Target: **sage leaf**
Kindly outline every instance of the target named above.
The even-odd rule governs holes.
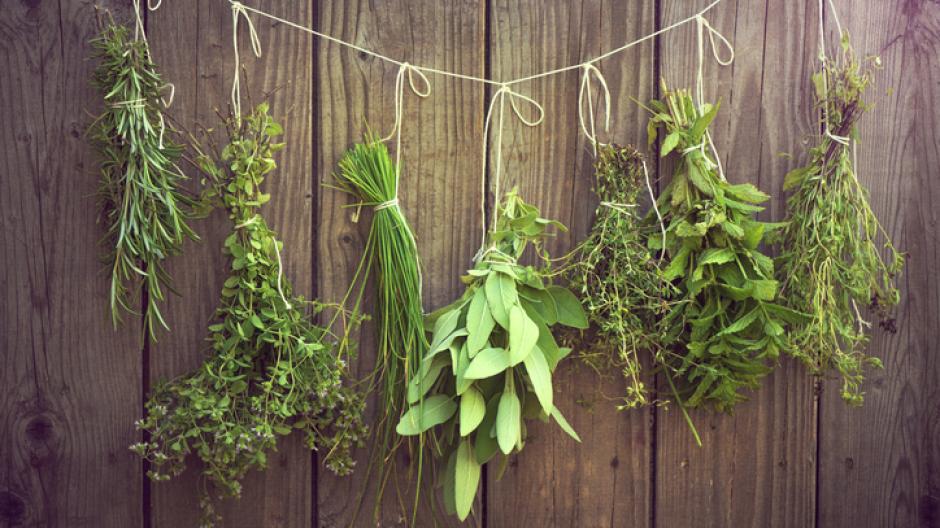
[[[509,340],[509,360],[510,366],[514,366],[524,360],[531,353],[537,342],[539,333],[539,329],[521,306],[515,304],[510,311]]]
[[[558,323],[567,326],[580,329],[586,329],[588,325],[587,317],[582,307],[580,302],[572,292],[565,288],[558,286],[549,286],[546,290],[550,294],[556,305],[558,316]]]
[[[478,351],[484,348],[487,344],[490,336],[496,324],[487,302],[485,293],[482,289],[478,288],[475,292],[469,306],[467,317],[467,346],[470,357],[474,357]]]
[[[553,393],[551,376],[551,372],[545,357],[542,352],[538,347],[534,347],[533,351],[524,359],[524,364],[536,396],[546,414],[551,414],[553,407]]]
[[[510,360],[509,355],[505,349],[501,348],[490,348],[480,351],[471,361],[464,374],[464,378],[472,380],[487,378],[500,373],[510,367]]]
[[[444,395],[434,395],[409,408],[407,412],[402,416],[396,428],[396,432],[403,436],[412,436],[420,434],[435,426],[444,423],[456,413],[458,405],[449,397]]]
[[[479,484],[481,472],[481,467],[477,460],[469,440],[464,440],[459,443],[456,454],[454,487],[455,495],[455,507],[458,518],[462,521],[466,519],[470,512]]]
[[[470,387],[461,395],[459,419],[461,436],[466,436],[473,432],[480,424],[484,418],[486,407],[486,403],[482,394],[476,388]]]
[[[520,434],[521,406],[518,397],[514,391],[504,391],[500,398],[496,423],[497,440],[500,450],[505,454],[509,454],[520,439]]]

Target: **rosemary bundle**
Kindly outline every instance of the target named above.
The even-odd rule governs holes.
[[[428,348],[423,322],[420,264],[414,236],[398,205],[399,168],[392,162],[385,144],[373,137],[367,136],[365,142],[350,149],[339,162],[339,172],[336,176],[337,188],[355,197],[358,201],[355,207],[373,207],[372,223],[362,257],[350,287],[350,293],[359,285],[354,312],[358,311],[368,276],[374,271],[376,294],[375,318],[377,329],[377,361],[371,377],[372,383],[380,389],[379,415],[373,428],[376,441],[370,466],[379,468],[376,513],[388,478],[395,472],[395,453],[402,442],[395,434],[395,426],[406,404],[406,388],[417,373],[418,367]]]
[[[284,146],[273,142],[282,129],[268,114],[267,105],[260,105],[253,113],[229,127],[230,141],[218,164],[206,155],[198,161],[208,176],[210,187],[205,198],[224,205],[234,226],[232,234],[225,240],[224,253],[230,257],[231,272],[222,289],[221,303],[208,330],[212,354],[194,373],[157,387],[146,404],[147,416],[137,424],[150,438],[131,447],[152,464],[148,477],[161,482],[184,471],[186,456],[194,452],[204,464],[203,475],[222,495],[239,496],[242,479],[251,468],[265,468],[268,452],[276,449],[276,438],[297,429],[305,433],[307,446],[320,451],[327,467],[339,475],[350,473],[354,463],[349,453],[353,446],[361,445],[367,433],[362,421],[363,397],[343,385],[349,348],[348,327],[356,321],[346,321],[347,333],[336,337],[326,328],[313,324],[310,317],[327,307],[291,295],[291,284],[281,278],[280,243],[258,210],[271,196],[260,191],[264,177],[276,167],[273,155]],[[208,490],[201,499],[206,525],[218,521]],[[333,322],[346,313],[337,309]],[[314,314],[303,313],[308,306]]]
[[[598,360],[620,367],[627,383],[626,394],[621,409],[637,407],[650,403],[647,388],[641,378],[640,352],[649,351],[655,355],[662,350],[666,337],[659,322],[666,313],[673,286],[663,279],[661,270],[652,258],[646,242],[650,226],[644,226],[637,210],[637,199],[646,181],[642,155],[633,148],[610,145],[599,148],[595,169],[595,192],[600,201],[590,232],[570,256],[564,272],[572,289],[580,295],[592,327],[580,340],[591,352],[582,351],[582,356],[595,368]]]
[[[904,264],[904,256],[895,247],[871,209],[867,191],[859,181],[855,169],[853,143],[857,138],[856,124],[867,107],[862,97],[871,80],[876,59],[862,63],[856,58],[845,34],[841,42],[841,53],[834,61],[824,60],[821,69],[813,75],[816,107],[820,116],[821,128],[830,133],[820,135],[816,146],[810,149],[808,164],[792,171],[785,177],[784,190],[792,192],[787,201],[788,218],[782,234],[782,248],[779,260],[779,276],[790,307],[809,316],[790,332],[791,353],[818,376],[836,371],[843,380],[842,397],[850,404],[861,404],[863,400],[862,384],[865,366],[881,367],[880,359],[865,354],[869,323],[863,319],[862,311],[867,305],[881,321],[882,328],[894,332],[896,323],[891,314],[901,298],[895,284]],[[880,235],[884,236],[883,246],[876,242]]]
[[[164,116],[164,105],[161,92],[165,86],[153,63],[146,40],[132,37],[129,29],[110,20],[91,42],[98,63],[93,76],[93,84],[102,93],[106,109],[91,125],[88,132],[102,159],[99,189],[100,219],[106,226],[106,234],[102,242],[109,248],[104,258],[110,270],[110,309],[115,326],[121,321],[121,311],[136,313],[129,290],[138,291],[137,298],[145,299],[144,316],[149,335],[154,337],[155,323],[168,328],[157,304],[164,300],[170,279],[163,267],[163,260],[178,253],[185,238],[198,238],[187,224],[191,216],[192,200],[178,188],[185,177],[177,164],[184,149],[170,139],[173,132]],[[140,293],[145,285],[147,296]]]
[[[426,318],[432,338],[429,350],[421,360],[418,372],[407,384],[408,409],[397,425],[397,433],[407,436],[421,435],[435,427],[433,454],[446,460],[441,478],[445,509],[463,520],[468,516],[480,482],[481,466],[502,452],[502,471],[510,453],[522,451],[526,436],[525,419],[555,420],[566,433],[580,440],[553,402],[552,372],[571,349],[559,348],[550,328],[559,325],[585,329],[588,322],[577,298],[565,288],[548,284],[550,269],[519,265],[517,261],[530,243],[544,263],[550,262],[542,246],[548,225],[564,226],[539,217],[538,209],[523,202],[514,191],[507,194],[497,213],[497,224],[488,236],[489,249],[463,280],[467,288],[458,300]]]
[[[781,349],[786,347],[784,324],[799,319],[799,314],[776,303],[778,284],[774,277],[774,262],[758,249],[763,239],[778,226],[754,220],[754,215],[763,209],[758,205],[769,197],[750,184],[731,184],[726,181],[716,162],[707,152],[710,145],[708,127],[718,111],[718,105],[696,106],[687,90],[670,91],[663,86],[663,100],[650,102],[648,109],[652,114],[649,126],[651,144],[662,129],[661,157],[672,155],[677,159],[673,178],[657,200],[666,226],[666,247],[662,248],[659,236],[649,236],[648,242],[651,249],[664,249],[669,263],[663,270],[664,279],[673,282],[678,291],[664,321],[667,342],[676,344],[672,351],[664,351],[659,361],[668,368],[666,380],[675,384],[674,391],[690,408],[708,403],[718,410],[728,411],[743,398],[740,389],[758,387],[760,379],[769,372]]]

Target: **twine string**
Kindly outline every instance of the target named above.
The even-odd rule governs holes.
[[[595,115],[591,90],[592,77],[597,81],[603,94],[604,112],[604,131],[608,133],[610,124],[611,104],[610,92],[605,77],[597,67],[590,63],[583,63],[578,100],[578,116],[581,130],[590,142],[594,156],[597,156],[597,147],[607,145],[598,141],[595,126]],[[589,130],[586,124],[584,112],[585,98],[587,102]]]
[[[730,65],[734,59],[734,49],[728,39],[712,26],[701,13],[695,16],[696,24],[697,60],[696,85],[696,101],[700,113],[704,113],[704,54],[705,48],[704,39],[705,31],[708,31],[712,54],[717,63],[723,66]],[[722,181],[727,181],[719,154],[709,130],[705,129],[705,138],[699,146],[703,159],[709,160],[705,152],[705,144],[707,143],[714,157],[714,163],[718,170],[719,176]],[[719,40],[729,52],[729,58],[722,59],[718,49]]]
[[[248,15],[248,9],[245,5],[238,1],[231,1],[233,28],[234,73],[231,96],[232,107],[236,120],[240,122],[241,116],[240,70],[241,68],[238,41],[238,31],[239,19],[243,18],[248,28],[250,41],[252,50],[255,56],[260,58],[262,53],[260,40],[254,25],[251,19]]]
[[[396,163],[400,168],[401,162],[401,131],[403,119],[403,107],[405,83],[405,77],[412,92],[417,96],[421,98],[425,98],[429,96],[431,92],[431,85],[426,75],[417,68],[406,62],[400,64],[396,77],[395,92],[395,118],[391,133],[382,139],[382,141],[389,141],[394,138],[395,139]],[[419,90],[415,83],[415,74],[419,78],[424,85],[424,90]],[[397,179],[396,181],[396,196],[397,194]]]

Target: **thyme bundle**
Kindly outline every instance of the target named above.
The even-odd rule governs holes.
[[[637,199],[646,179],[642,156],[634,148],[610,145],[599,148],[595,169],[595,192],[600,201],[590,232],[570,256],[564,272],[573,290],[580,295],[592,328],[581,341],[588,341],[592,352],[583,355],[593,366],[597,356],[619,367],[627,383],[626,392],[621,409],[637,407],[650,403],[648,390],[641,378],[640,353],[644,351],[660,354],[666,340],[660,320],[667,312],[672,285],[665,281],[647,246],[648,226],[642,224],[637,208]]]
[[[339,162],[339,172],[336,176],[337,188],[355,197],[359,201],[355,207],[372,207],[374,212],[363,255],[354,276],[350,292],[360,283],[354,311],[358,311],[368,276],[374,270],[377,291],[375,315],[378,341],[377,361],[370,379],[380,390],[380,415],[377,419],[374,432],[377,441],[369,467],[379,466],[378,495],[375,506],[377,514],[385,486],[395,467],[394,454],[402,442],[395,434],[395,426],[407,402],[406,388],[417,373],[418,367],[428,348],[423,321],[420,264],[414,236],[398,205],[399,168],[392,162],[385,144],[369,135],[366,141],[351,148]]]
[[[445,509],[463,520],[468,516],[480,482],[481,466],[502,452],[503,469],[510,453],[522,451],[526,436],[526,418],[554,419],[565,432],[581,441],[553,402],[552,372],[571,349],[559,348],[550,328],[557,325],[586,329],[587,319],[576,296],[565,288],[546,283],[551,276],[547,267],[524,266],[516,263],[530,243],[544,264],[550,262],[542,246],[548,225],[563,228],[561,224],[541,218],[536,208],[523,202],[514,191],[507,194],[497,212],[497,225],[488,235],[489,249],[463,279],[467,289],[458,300],[428,316],[427,325],[432,336],[429,350],[420,361],[420,369],[407,385],[408,409],[397,425],[397,433],[407,436],[421,435],[435,427],[434,454],[446,459],[441,477]]]
[[[137,313],[132,306],[130,290],[140,291],[146,286],[145,322],[150,336],[154,336],[155,324],[168,328],[159,308],[171,281],[163,266],[163,260],[178,253],[185,238],[198,238],[187,224],[191,216],[192,200],[178,188],[185,177],[177,164],[184,148],[171,140],[172,130],[164,116],[164,105],[161,93],[165,86],[152,60],[146,40],[131,37],[129,29],[109,20],[97,37],[92,40],[93,58],[99,60],[93,76],[93,84],[102,93],[106,109],[91,125],[88,132],[102,159],[98,195],[101,221],[106,225],[106,234],[102,242],[109,248],[104,258],[110,269],[110,307],[113,324],[120,324],[122,311]]]
[[[809,316],[791,331],[791,353],[818,376],[836,371],[843,380],[842,396],[849,404],[861,404],[863,400],[862,383],[866,366],[881,367],[880,359],[865,354],[864,348],[868,341],[868,323],[863,319],[862,310],[867,305],[880,320],[881,328],[893,332],[896,325],[891,313],[901,297],[895,283],[904,265],[904,255],[897,250],[873,212],[868,200],[868,193],[856,176],[852,141],[857,140],[857,122],[867,108],[862,95],[871,81],[876,59],[861,62],[856,58],[845,33],[841,41],[841,53],[835,61],[823,60],[821,69],[812,78],[815,89],[815,104],[820,116],[821,128],[829,133],[820,135],[817,145],[809,150],[808,165],[791,171],[785,178],[784,190],[793,192],[787,200],[788,219],[782,234],[782,248],[779,260],[779,276],[790,307]],[[882,248],[875,240],[884,235]]]
[[[774,277],[774,262],[758,249],[763,239],[778,226],[754,220],[754,216],[769,197],[750,184],[731,184],[725,180],[716,162],[707,152],[710,142],[707,130],[719,106],[706,104],[698,108],[686,90],[670,91],[663,86],[664,99],[651,101],[648,108],[652,115],[649,125],[650,143],[662,130],[661,157],[674,156],[677,162],[673,178],[657,201],[666,225],[666,248],[661,248],[659,236],[648,237],[649,246],[653,249],[664,249],[669,265],[662,270],[664,279],[673,282],[678,291],[664,322],[667,341],[676,345],[672,351],[664,351],[661,361],[669,370],[667,381],[677,381],[676,393],[691,407],[709,403],[718,410],[728,411],[744,398],[739,390],[757,387],[761,378],[769,372],[781,349],[786,347],[785,324],[798,320],[800,314],[777,303],[778,284]]]
[[[297,430],[304,432],[308,447],[321,451],[326,466],[339,475],[350,473],[354,463],[350,455],[351,447],[362,444],[366,431],[362,421],[363,401],[360,395],[343,385],[350,344],[345,335],[333,336],[328,327],[317,327],[303,309],[308,306],[316,314],[327,307],[291,295],[291,284],[281,278],[280,243],[258,210],[271,196],[260,191],[265,178],[276,166],[273,155],[284,146],[273,141],[282,131],[263,104],[237,124],[229,123],[230,143],[222,152],[219,165],[206,155],[198,161],[210,180],[206,199],[224,205],[234,226],[232,234],[225,240],[224,253],[230,257],[231,274],[224,284],[220,305],[208,330],[212,354],[196,372],[157,387],[146,404],[147,416],[137,424],[150,438],[131,447],[153,465],[147,476],[160,482],[183,472],[187,455],[194,453],[204,462],[203,477],[224,495],[239,496],[242,479],[251,468],[265,468],[268,452],[276,449],[276,438]],[[218,521],[211,495],[206,491],[201,500],[206,525]],[[346,313],[337,309],[333,322]]]

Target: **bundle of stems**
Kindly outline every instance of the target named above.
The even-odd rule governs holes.
[[[395,454],[404,441],[394,431],[407,402],[406,387],[416,374],[429,345],[424,331],[420,263],[414,236],[398,204],[398,186],[400,170],[391,159],[385,144],[368,133],[363,142],[350,149],[340,161],[335,187],[353,196],[358,200],[354,207],[369,207],[373,209],[372,221],[362,257],[349,290],[359,287],[353,311],[358,311],[369,274],[373,273],[376,290],[375,318],[377,333],[377,357],[374,369],[370,377],[371,389],[379,392],[379,414],[374,427],[375,443],[369,471],[378,468],[376,515],[387,483],[396,470]],[[420,445],[424,440],[423,435],[417,439]],[[419,476],[421,471],[419,446]]]
[[[146,404],[147,416],[136,424],[150,436],[131,448],[152,464],[148,476],[158,482],[183,473],[188,455],[196,454],[203,463],[202,475],[209,485],[201,498],[204,526],[219,522],[211,490],[217,490],[220,495],[240,496],[242,479],[250,469],[266,467],[268,453],[276,449],[277,437],[303,431],[308,448],[319,451],[325,465],[340,476],[351,472],[354,462],[349,451],[362,444],[367,434],[363,421],[364,401],[359,392],[344,384],[352,347],[348,331],[358,323],[343,310],[293,296],[290,282],[282,277],[281,244],[258,210],[271,197],[260,189],[265,178],[276,166],[273,155],[284,146],[273,141],[282,131],[263,103],[251,114],[229,123],[230,143],[217,157],[201,156],[198,162],[210,181],[204,200],[227,209],[233,228],[223,250],[230,259],[230,270],[207,339],[211,344],[211,355],[195,372],[157,387]],[[335,310],[331,322],[322,328],[312,319],[329,307]],[[342,324],[346,333],[333,334],[330,328]]]
[[[104,258],[111,270],[110,308],[114,325],[120,324],[122,311],[136,313],[132,299],[143,298],[142,291],[146,285],[145,321],[149,334],[153,338],[156,324],[168,328],[157,304],[165,299],[165,290],[171,289],[169,277],[163,266],[163,259],[179,253],[183,240],[198,238],[186,223],[191,219],[193,202],[179,187],[185,178],[177,164],[184,148],[170,140],[174,133],[163,113],[165,109],[162,95],[165,85],[155,67],[146,40],[132,36],[128,28],[114,23],[109,14],[100,34],[91,41],[97,63],[92,82],[103,96],[106,109],[89,127],[88,134],[102,157],[99,189],[100,219],[108,230],[102,242],[109,248]],[[135,290],[137,295],[131,296],[129,290]]]
[[[807,165],[789,172],[783,188],[792,192],[787,202],[788,218],[782,236],[779,275],[789,306],[809,316],[790,332],[791,354],[800,360],[817,376],[836,371],[843,379],[842,396],[849,404],[861,404],[863,400],[862,383],[866,366],[880,367],[882,361],[863,352],[869,338],[868,323],[862,314],[866,306],[880,319],[882,328],[894,332],[896,323],[891,314],[901,297],[895,285],[904,264],[904,255],[897,250],[871,209],[867,191],[858,178],[855,168],[855,146],[858,121],[868,106],[862,98],[879,60],[858,61],[844,33],[840,46],[841,52],[834,60],[824,59],[819,70],[812,77],[822,133],[809,153]],[[883,236],[883,244],[876,241]]]

